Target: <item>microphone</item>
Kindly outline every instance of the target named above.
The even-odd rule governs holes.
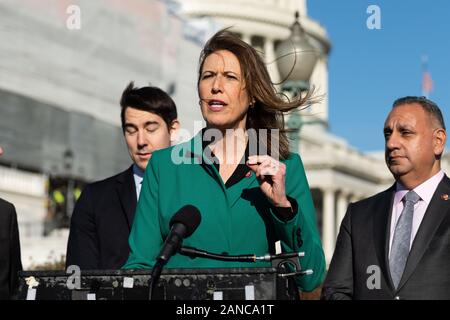
[[[169,225],[171,229],[156,260],[157,264],[165,265],[171,257],[173,255],[178,251],[181,246],[183,239],[189,237],[196,230],[199,225],[201,221],[201,216],[199,210],[194,206],[190,205],[186,205],[179,209],[171,219]]]
[[[173,255],[180,249],[183,239],[189,237],[198,227],[201,221],[201,216],[199,210],[195,206],[187,205],[177,211],[171,219],[169,225],[171,228],[170,232],[165,241],[153,267],[150,279],[149,288],[149,298],[151,301],[154,289],[164,266]]]

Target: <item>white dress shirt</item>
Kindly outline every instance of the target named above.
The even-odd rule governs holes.
[[[439,172],[412,190],[414,190],[419,196],[420,200],[414,205],[414,211],[410,244],[410,250],[412,245],[412,244],[431,200],[439,184],[444,177],[444,173],[441,169]],[[390,231],[389,254],[390,254],[396,224],[400,216],[404,206],[402,199],[409,190],[404,187],[401,183],[397,182],[396,187],[396,191],[393,203]]]
[[[142,183],[144,175],[145,172],[141,169],[135,164],[133,166],[133,173],[135,184],[136,190],[137,200],[139,200],[140,193],[142,185]]]

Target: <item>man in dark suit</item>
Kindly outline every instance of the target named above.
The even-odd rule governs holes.
[[[130,156],[134,163],[130,168],[110,178],[87,185],[78,200],[71,218],[71,225],[67,251],[66,266],[77,265],[83,270],[106,269],[119,269],[127,260],[129,253],[128,239],[140,190],[144,172],[153,151],[170,146],[173,135],[179,125],[175,103],[165,92],[155,87],[135,88],[132,81],[124,91],[121,98],[121,119],[123,132]]]
[[[5,300],[15,298],[18,287],[18,271],[22,270],[19,235],[16,211],[12,204],[0,198],[0,300]],[[4,153],[0,146],[0,156]]]
[[[446,141],[446,131],[441,111],[436,104],[424,97],[403,97],[394,102],[393,107],[384,125],[386,164],[397,182],[391,188],[372,197],[350,204],[341,225],[336,247],[322,291],[322,299],[450,299],[450,180],[441,169],[440,162]]]

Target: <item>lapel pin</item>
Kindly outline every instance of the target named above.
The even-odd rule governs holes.
[[[442,200],[447,201],[449,199],[449,195],[447,194],[442,194],[441,197]]]
[[[250,170],[249,172],[247,172],[245,176],[248,178],[252,176],[250,175],[252,174]]]

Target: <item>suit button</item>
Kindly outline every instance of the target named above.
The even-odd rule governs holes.
[[[400,296],[395,296],[394,300],[400,300]]]

